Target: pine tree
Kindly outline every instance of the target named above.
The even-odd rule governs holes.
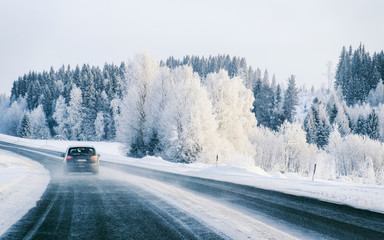
[[[336,105],[336,103],[334,103],[331,109],[330,116],[329,115],[330,119],[330,124],[333,125],[338,113],[338,109]]]
[[[19,128],[19,132],[18,136],[22,138],[30,138],[32,134],[31,128],[30,117],[29,113],[27,112],[25,112]]]
[[[82,120],[81,129],[82,134],[85,138],[85,140],[93,140],[95,135],[95,127],[94,122],[97,116],[96,96],[96,92],[94,84],[94,79],[89,65],[84,65],[81,71],[81,83],[80,88],[82,92],[82,106],[83,116]]]
[[[359,116],[356,123],[356,127],[354,129],[354,133],[357,134],[362,135],[366,135],[367,133],[367,122],[365,118],[361,115],[359,115]]]
[[[296,112],[296,107],[298,103],[298,90],[296,86],[295,77],[293,74],[289,79],[288,87],[285,93],[284,100],[283,111],[284,117],[288,122],[292,123],[294,119],[294,116]]]
[[[308,143],[314,143],[320,148],[324,148],[328,143],[329,136],[331,131],[331,126],[329,122],[329,117],[326,112],[324,104],[317,98],[315,98],[309,111],[304,121],[304,128],[307,133],[306,138]]]
[[[374,109],[373,109],[371,113],[369,115],[367,119],[366,126],[366,133],[370,138],[375,140],[379,139],[380,135],[379,130],[379,119],[377,114]]]

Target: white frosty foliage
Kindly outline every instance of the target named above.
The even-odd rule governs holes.
[[[69,105],[67,108],[67,117],[66,119],[67,125],[70,129],[69,139],[72,140],[83,140],[83,137],[81,133],[81,127],[83,117],[82,106],[82,94],[81,90],[74,85],[73,86],[70,95],[70,100]]]
[[[255,154],[255,150],[250,140],[257,123],[255,116],[252,112],[254,98],[252,92],[244,86],[243,81],[239,78],[235,77],[231,79],[228,75],[226,71],[222,70],[217,73],[209,74],[205,80],[210,98],[218,125],[217,131],[221,139],[220,145],[224,147],[222,150],[225,157],[237,153],[244,156],[253,157]]]
[[[50,137],[50,132],[47,123],[44,111],[43,110],[43,106],[39,105],[37,108],[32,111],[30,115],[31,131],[31,138],[38,139],[49,139]]]
[[[25,98],[20,98],[19,100],[12,103],[10,107],[11,108],[8,108],[3,118],[2,125],[3,123],[3,129],[5,129],[7,134],[14,135],[12,136],[17,136],[17,131],[23,117],[24,116],[24,112],[26,108],[26,103]]]
[[[373,106],[377,106],[381,104],[384,104],[384,85],[382,81],[379,81],[375,89],[373,89],[369,92],[368,99],[369,103]]]
[[[105,132],[104,127],[104,117],[102,112],[99,112],[97,115],[96,119],[94,123],[95,127],[95,132],[96,134],[95,139],[96,141],[100,141],[104,139]]]
[[[65,99],[61,96],[60,95],[56,102],[55,113],[54,111],[53,118],[58,124],[54,129],[56,133],[56,138],[61,139],[65,139],[69,138],[69,134],[66,117],[68,116],[67,111],[67,107],[65,103]]]
[[[157,74],[159,67],[157,61],[151,56],[147,54],[142,54],[136,56],[129,67],[126,75],[127,83],[127,93],[123,99],[119,104],[120,113],[117,117],[117,124],[119,128],[117,132],[117,138],[121,141],[125,143],[127,148],[126,151],[129,153],[131,144],[140,139],[144,141],[145,123],[147,119],[145,106],[148,95],[148,90],[154,78]]]
[[[302,175],[307,176],[311,173],[313,166],[317,161],[316,155],[319,151],[315,145],[306,144],[306,139],[305,132],[299,123],[293,123],[285,122],[282,126],[280,132],[277,133],[265,128],[258,128],[255,140],[257,154],[255,157],[255,164],[267,171],[294,172],[300,173]]]
[[[352,134],[342,138],[339,133],[339,132],[335,131],[331,134],[329,143],[327,150],[334,159],[337,177],[346,177],[351,178],[355,181],[358,181],[366,183],[371,183],[384,184],[384,147],[382,143],[362,136]]]
[[[217,133],[217,125],[212,110],[212,106],[205,88],[201,86],[199,76],[189,67],[181,67],[173,71],[174,84],[173,93],[165,104],[165,110],[160,120],[161,122],[160,138],[164,147],[165,156],[176,161],[192,162],[197,161],[214,163],[216,151],[215,146],[218,142]]]

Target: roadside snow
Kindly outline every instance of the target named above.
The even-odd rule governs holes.
[[[49,171],[44,168],[43,166],[36,162],[20,156],[16,154],[6,151],[0,149],[0,227],[0,236],[11,226],[36,205],[36,203],[40,198],[44,192],[50,180]]]
[[[275,172],[266,173],[262,169],[255,167],[251,169],[247,169],[223,165],[215,166],[200,163],[188,164],[174,163],[153,157],[147,157],[140,159],[125,157],[121,151],[122,145],[118,143],[102,142],[84,142],[33,140],[22,139],[0,134],[0,141],[4,141],[32,147],[54,150],[64,152],[68,145],[85,144],[95,146],[98,151],[101,155],[101,161],[106,161],[115,162],[153,169],[187,175],[224,181],[253,186],[260,188],[274,190],[296,195],[311,197],[327,201],[349,205],[355,207],[384,213],[384,186],[353,183],[341,180],[335,181],[320,180],[315,178],[315,182],[310,179],[293,174],[283,174]]]

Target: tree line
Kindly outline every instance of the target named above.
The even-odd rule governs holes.
[[[19,78],[13,84],[11,92],[10,105],[14,104],[13,111],[18,112],[19,118],[17,127],[6,127],[17,125],[11,120],[5,123],[3,132],[13,135],[34,138],[42,138],[41,134],[34,134],[31,122],[37,122],[31,119],[31,112],[43,110],[45,116],[44,123],[48,129],[43,136],[59,139],[80,140],[114,140],[116,136],[116,118],[120,111],[116,111],[116,105],[128,92],[127,87],[130,81],[128,74],[132,65],[123,63],[118,66],[106,63],[102,69],[85,64],[81,67],[77,65],[73,70],[69,64],[67,67],[63,66],[56,71],[52,68],[48,71],[38,73],[33,71]],[[170,57],[165,62],[161,61],[158,66],[173,69],[183,66],[190,66],[194,72],[198,74],[203,83],[209,73],[217,73],[222,69],[227,71],[229,77],[239,77],[247,88],[252,90],[255,99],[253,111],[258,120],[258,124],[277,130],[285,120],[293,121],[294,107],[297,103],[297,92],[293,75],[288,88],[289,95],[285,95],[280,85],[276,83],[274,74],[270,83],[268,71],[266,69],[263,77],[259,68],[255,70],[250,66],[248,67],[245,58],[234,57],[232,58],[228,55],[220,55],[208,58],[193,56],[186,56],[181,60]]]
[[[324,101],[322,97],[315,97],[304,121],[303,126],[307,133],[307,142],[316,144],[318,147],[323,148],[328,144],[329,137],[333,128],[336,128],[343,137],[349,134],[355,134],[368,137],[374,140],[384,141],[384,119],[379,120],[379,116],[382,112],[381,104],[384,104],[384,87],[383,83],[384,71],[384,52],[376,53],[371,58],[369,52],[365,52],[365,46],[361,44],[355,51],[350,45],[348,52],[343,46],[340,56],[336,71],[334,90],[328,97],[328,101]]]

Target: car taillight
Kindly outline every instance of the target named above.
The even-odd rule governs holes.
[[[98,157],[97,156],[93,156],[89,159],[96,161],[98,160]]]
[[[66,160],[69,160],[73,158],[69,156],[68,156],[67,155]]]

